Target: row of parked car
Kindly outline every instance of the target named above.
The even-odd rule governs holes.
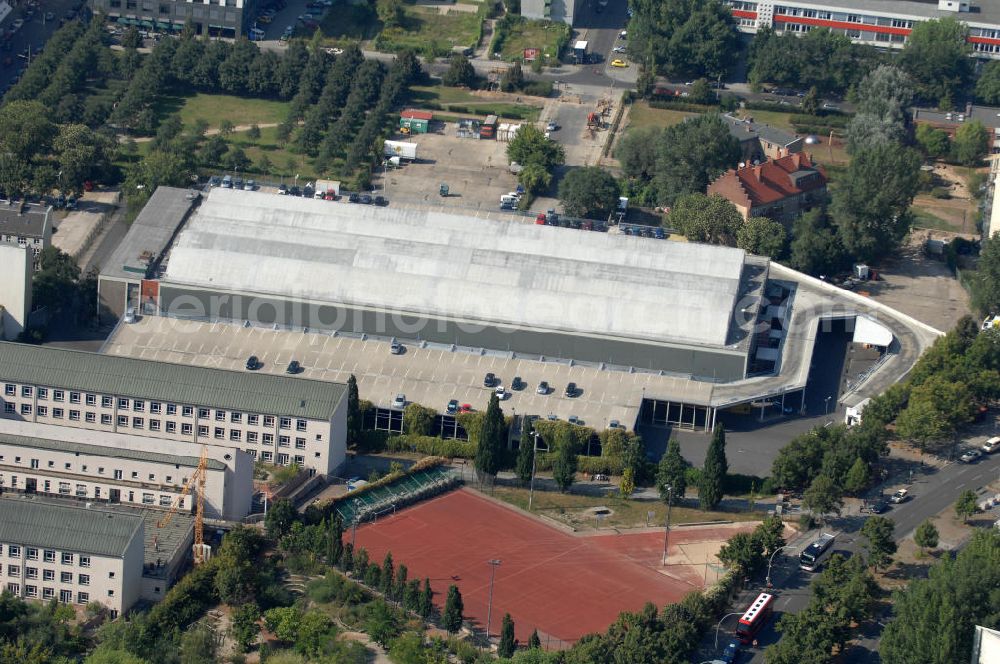
[[[509,390],[503,386],[502,380],[493,373],[490,372],[485,374],[483,385],[487,388],[494,388],[494,392],[499,399],[503,400],[510,397],[512,393],[510,390],[516,391],[524,390],[527,386],[520,376],[514,376]],[[574,382],[569,382],[564,391],[564,396],[571,398],[575,398],[582,392]],[[540,395],[548,395],[552,390],[547,381],[541,381],[536,388],[536,393]]]
[[[580,219],[560,216],[556,211],[551,209],[544,213],[537,213],[535,221],[535,225],[546,225],[583,230],[601,232],[608,232],[608,226],[606,222],[601,221]]]

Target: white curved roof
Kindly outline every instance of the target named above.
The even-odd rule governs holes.
[[[371,308],[550,331],[719,346],[725,345],[745,255],[743,250],[582,231],[425,210],[363,206],[263,193],[214,189],[178,237],[163,282],[174,284]]]

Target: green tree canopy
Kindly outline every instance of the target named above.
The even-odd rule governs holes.
[[[941,158],[947,156],[951,150],[951,140],[946,132],[935,128],[927,124],[917,124],[915,135],[918,144],[923,152],[929,157],[936,158]]]
[[[781,223],[766,217],[751,217],[748,221],[740,225],[736,233],[736,246],[750,253],[776,259],[784,252],[786,238],[786,232],[784,227]]]
[[[975,90],[976,96],[980,102],[990,105],[995,105],[1000,103],[1000,61],[991,60],[985,63],[982,68],[980,75],[976,83]]]
[[[653,182],[656,192],[656,203],[663,205],[673,205],[678,198],[687,194],[704,192],[709,182],[729,168],[735,167],[741,156],[739,143],[717,114],[703,114],[688,119],[661,132],[656,147],[656,171]]]
[[[879,648],[881,659],[886,664],[907,664],[914,661],[929,664],[947,664],[970,661],[976,625],[994,625],[1000,608],[1000,596],[997,592],[1000,581],[1000,534],[993,528],[975,531],[969,543],[953,558],[946,556],[931,568],[927,579],[911,579],[904,588],[893,594],[893,619],[886,622]]]
[[[920,524],[916,529],[914,533],[914,542],[922,549],[929,549],[937,547],[939,540],[939,534],[937,529],[931,520],[927,519]]]
[[[838,230],[839,238],[848,252],[857,259],[871,261],[892,252],[909,230],[910,224],[908,209],[919,187],[920,155],[914,150],[892,142],[858,150],[853,157],[846,173],[833,193],[831,213]]]
[[[448,631],[452,633],[457,633],[461,628],[464,617],[464,607],[461,593],[456,585],[451,585],[448,590],[445,607],[442,616],[442,626]]]
[[[515,625],[510,613],[505,613],[503,617],[499,643],[497,653],[500,658],[509,658],[513,656],[517,646],[515,638]]]
[[[714,510],[721,501],[728,470],[725,448],[726,441],[725,434],[725,428],[720,424],[716,424],[707,452],[699,484],[699,502],[703,510]]]
[[[552,472],[554,480],[562,492],[566,492],[575,481],[578,466],[577,449],[575,441],[568,437],[559,442],[556,447],[556,454],[552,464]]]
[[[741,214],[733,204],[718,194],[707,196],[702,193],[693,193],[678,198],[667,219],[667,223],[681,232],[691,241],[735,246],[739,232],[744,224]]]
[[[725,74],[733,57],[739,48],[739,41],[729,9],[717,0],[679,0],[667,3],[650,0],[636,0],[631,4],[634,14],[629,24],[629,49],[634,58],[639,58],[659,73],[672,78],[706,76],[714,80],[719,76]]]
[[[967,166],[975,166],[989,153],[991,134],[979,120],[973,119],[960,125],[956,131],[953,146],[955,158],[961,163]]]
[[[475,86],[476,73],[470,61],[466,56],[459,54],[454,54],[449,61],[449,67],[442,78],[443,85],[454,87],[462,86],[471,88]]]
[[[505,446],[505,435],[506,429],[501,408],[497,396],[492,394],[484,417],[479,439],[476,450],[475,467],[481,483],[485,481],[492,482],[500,468]]]
[[[839,513],[843,503],[842,495],[840,490],[828,476],[820,474],[814,479],[803,495],[803,506],[822,518],[831,513]]]
[[[860,531],[861,535],[867,539],[866,549],[868,553],[868,562],[876,569],[886,567],[891,561],[891,556],[898,550],[894,538],[894,532],[895,522],[887,517],[879,516],[872,516],[866,519]]]
[[[968,57],[972,49],[967,40],[968,29],[964,24],[952,17],[916,22],[898,59],[901,66],[910,76],[914,83],[917,96],[938,104],[943,108],[949,108],[966,86],[972,72],[972,60]]]
[[[617,206],[619,194],[618,183],[612,175],[600,167],[593,166],[571,169],[559,183],[559,197],[567,213],[572,216],[599,219],[605,219]]]
[[[978,510],[976,494],[971,490],[966,490],[960,495],[955,504],[955,509],[956,515],[963,519],[963,521],[968,521],[969,517],[975,514]]]
[[[680,444],[676,438],[671,438],[668,443],[667,448],[658,465],[656,479],[658,490],[662,501],[666,503],[671,499],[674,505],[683,502],[687,487],[686,472],[688,464],[681,455]]]
[[[525,167],[531,164],[537,164],[548,171],[565,161],[565,154],[561,145],[545,136],[543,131],[534,125],[528,124],[522,126],[507,146],[506,152],[508,159],[511,163],[515,162]]]

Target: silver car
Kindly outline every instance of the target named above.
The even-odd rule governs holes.
[[[406,404],[406,399],[405,394],[400,393],[396,395],[391,406],[395,409],[401,409],[405,408]]]

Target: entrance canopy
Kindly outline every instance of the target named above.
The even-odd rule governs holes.
[[[867,344],[872,346],[887,347],[892,343],[893,336],[890,330],[880,323],[871,318],[864,316],[857,316],[855,324],[853,340],[856,343]]]

